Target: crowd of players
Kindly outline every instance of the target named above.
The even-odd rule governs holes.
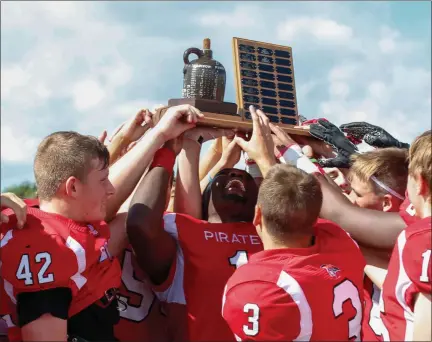
[[[237,340],[296,341],[323,340],[408,341],[431,340],[431,130],[426,131],[409,145],[400,142],[383,129],[366,123],[351,123],[337,127],[325,119],[305,121],[313,138],[289,135],[268,120],[263,112],[252,107],[253,132],[245,135],[234,131],[196,126],[204,115],[194,107],[184,105],[169,108],[155,126],[152,111],[142,110],[118,129],[112,138],[106,141],[106,132],[98,138],[71,132],[56,132],[46,137],[39,145],[33,164],[38,198],[22,200],[11,194],[1,195],[0,314],[7,325],[8,341],[232,341]],[[201,144],[211,140],[210,148],[200,159]],[[247,170],[233,168],[243,156]],[[173,172],[177,160],[177,173]]]

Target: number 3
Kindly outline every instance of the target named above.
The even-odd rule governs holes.
[[[336,318],[337,318],[343,314],[343,303],[350,299],[352,304],[356,311],[355,317],[348,321],[349,340],[355,337],[359,341],[361,329],[362,313],[362,306],[358,290],[352,282],[348,280],[344,280],[343,282],[339,284],[334,287],[333,311]]]
[[[249,303],[247,303],[244,307],[243,311],[248,314],[251,310],[252,314],[248,317],[248,322],[253,324],[251,329],[248,325],[243,325],[243,329],[244,333],[248,336],[255,336],[258,334],[259,330],[259,308],[257,304]]]
[[[35,255],[35,263],[40,263],[44,261],[44,263],[38,273],[38,283],[41,284],[52,282],[54,281],[54,277],[53,273],[45,274],[52,261],[51,260],[51,255],[46,252],[42,252]],[[34,283],[33,279],[33,275],[30,269],[29,255],[23,254],[21,258],[16,274],[17,279],[24,280],[24,285],[33,285]]]

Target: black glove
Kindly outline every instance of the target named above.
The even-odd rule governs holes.
[[[325,120],[319,119],[317,123],[310,125],[310,134],[314,137],[325,142],[333,147],[333,148],[337,154],[337,158],[326,159],[322,159],[318,161],[321,166],[324,167],[349,168],[350,164],[350,156],[353,154],[358,152],[357,148],[349,139],[345,137],[344,133],[336,126],[329,122]]]
[[[393,147],[402,148],[409,148],[409,144],[403,143],[399,141],[381,127],[372,125],[366,122],[351,122],[353,123],[344,124],[340,126],[341,130],[357,139],[365,141],[369,145],[379,148]]]

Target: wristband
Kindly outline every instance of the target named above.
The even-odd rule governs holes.
[[[258,166],[255,162],[254,160],[246,158],[245,163],[246,166],[245,167],[246,172],[247,172],[254,178],[263,178],[262,174]]]
[[[283,155],[279,159],[281,163],[293,165],[309,174],[318,173],[323,174],[324,171],[311,161],[308,157],[303,154],[301,149],[299,145],[293,144],[281,151]]]
[[[172,150],[165,147],[162,147],[155,153],[152,164],[150,166],[149,170],[150,170],[156,167],[161,167],[165,169],[170,175],[173,173],[173,169],[175,162],[176,158],[175,154]]]

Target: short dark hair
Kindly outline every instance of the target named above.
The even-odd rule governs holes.
[[[277,164],[270,169],[261,186],[259,191],[257,204],[259,205],[268,233],[277,240],[282,240],[287,236],[309,234],[313,232],[313,226],[317,220],[322,206],[323,197],[320,185],[318,181],[314,176],[303,171],[293,166],[285,164]]]
[[[98,158],[103,164],[102,169],[109,167],[109,152],[105,145],[99,141],[96,137],[84,135],[71,131],[59,131],[51,134],[44,138],[38,147],[34,162],[34,171],[38,196],[40,200],[51,200],[55,195],[58,190],[60,185],[72,176],[84,181],[93,166],[92,161]]]

